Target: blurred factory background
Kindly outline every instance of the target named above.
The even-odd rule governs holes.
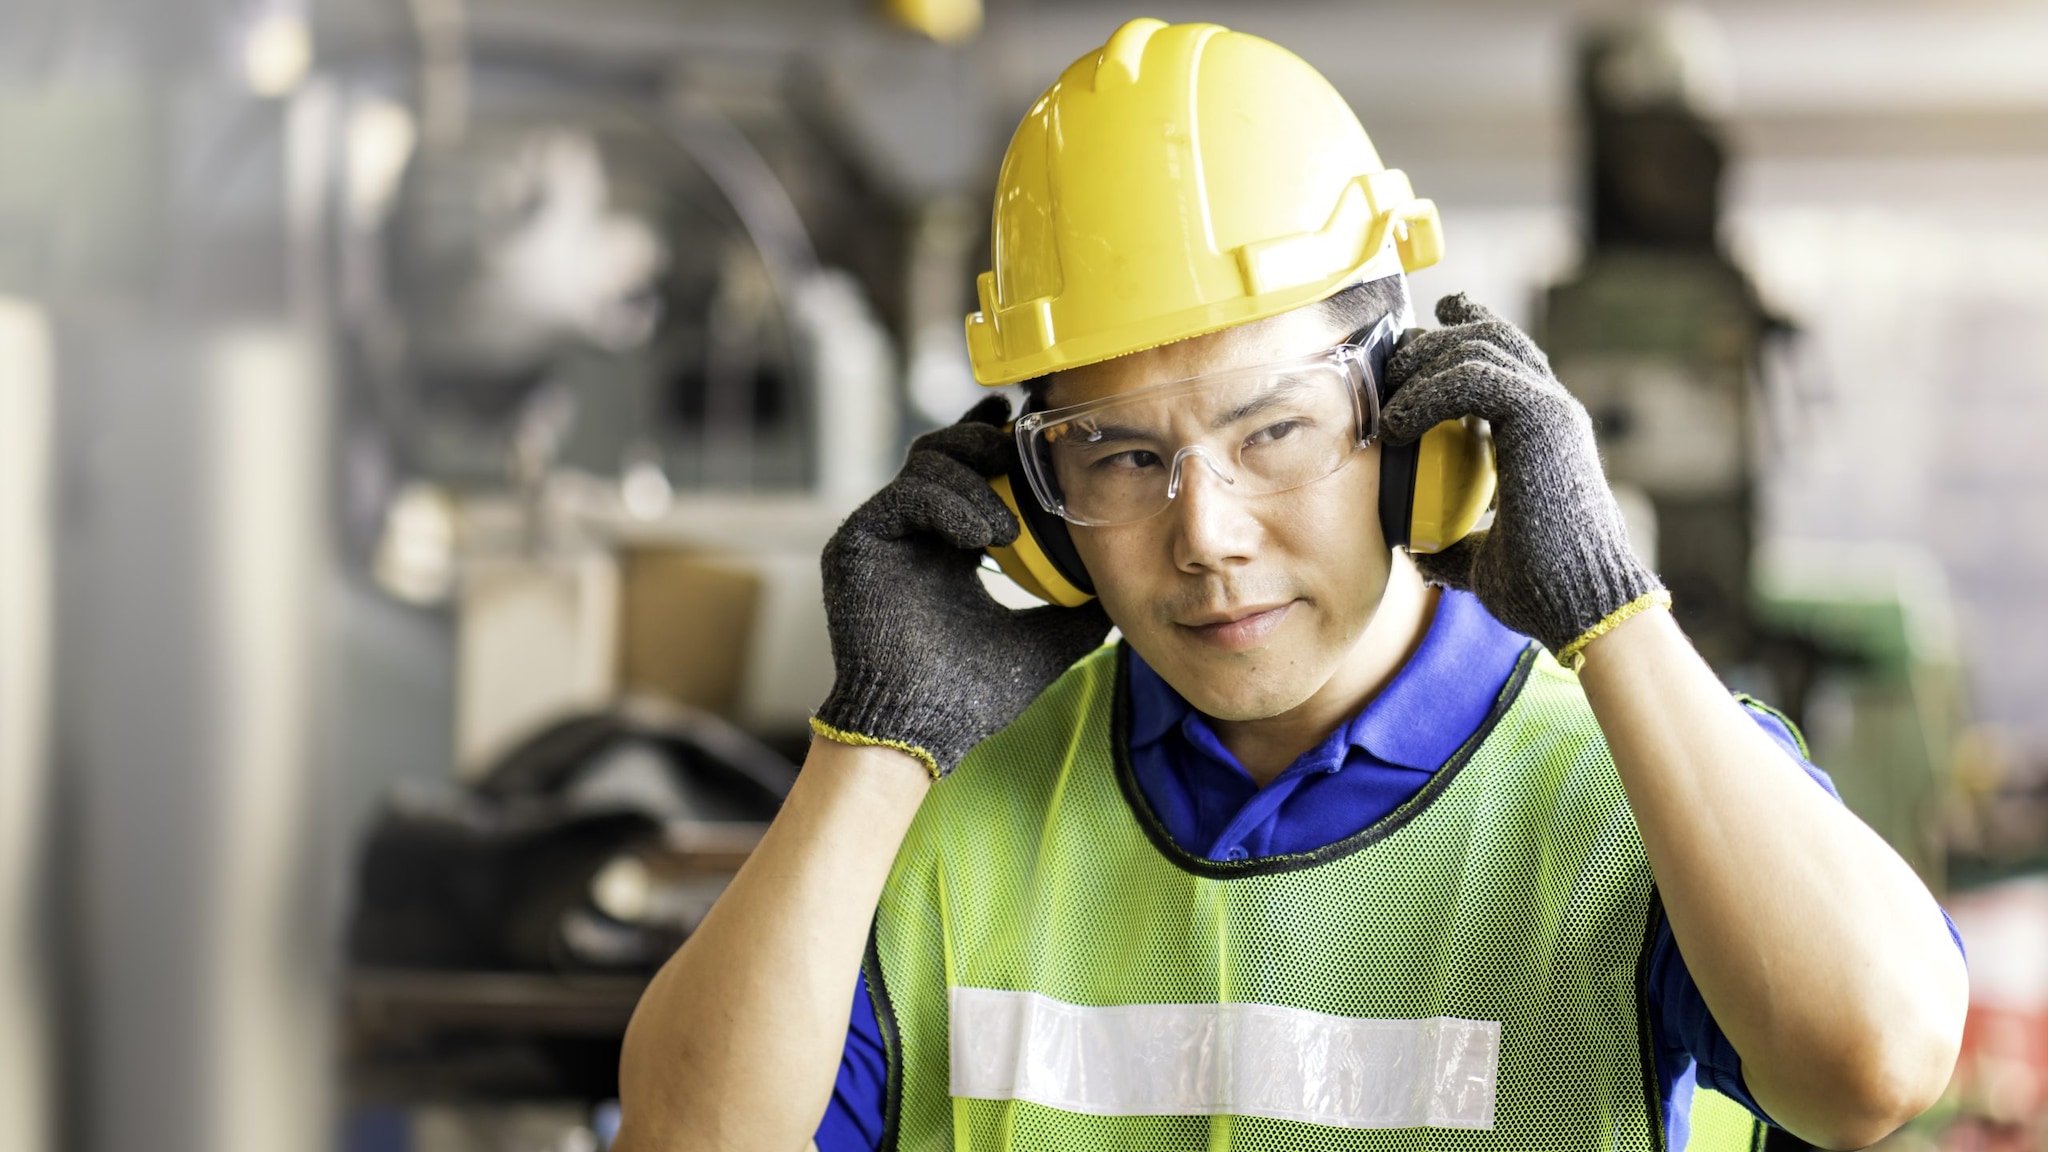
[[[1745,0],[1685,10],[1544,0],[1106,4],[1041,0],[0,0],[0,1149],[106,1152],[568,1152],[604,1146],[619,1035],[645,977],[691,929],[776,809],[830,676],[815,556],[836,521],[891,473],[908,439],[974,401],[959,325],[986,257],[994,165],[1023,108],[1062,67],[1130,15],[1214,20],[1293,47],[1346,92],[1386,158],[1443,207],[1449,256],[1414,283],[1419,302],[1462,289],[1535,330],[1595,416],[1637,542],[1673,582],[1686,626],[1731,683],[1791,710],[1851,804],[1924,872],[1964,925],[1977,997],[1955,1090],[1898,1148],[2037,1149],[2048,1131],[2048,247],[2048,6],[2028,0]]]

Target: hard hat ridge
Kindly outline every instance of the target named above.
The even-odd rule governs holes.
[[[1104,91],[1105,82],[1135,83],[1139,75],[1146,46],[1156,33],[1170,27],[1166,22],[1152,18],[1138,18],[1127,22],[1114,33],[1097,55],[1091,91]],[[1212,25],[1198,25],[1197,27],[1222,29]]]

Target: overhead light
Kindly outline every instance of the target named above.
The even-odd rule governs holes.
[[[629,451],[621,476],[621,499],[627,513],[639,521],[656,521],[667,513],[673,503],[674,491],[662,465],[659,449],[646,441]]]
[[[350,113],[347,129],[347,167],[346,202],[349,220],[360,230],[369,233],[381,224],[395,198],[419,135],[414,118],[405,107],[389,100],[371,99],[358,104]]]
[[[886,15],[895,22],[941,43],[952,44],[967,40],[980,30],[983,19],[981,0],[883,0],[883,8]]]
[[[309,27],[303,16],[288,12],[271,12],[259,16],[250,24],[243,40],[242,59],[245,80],[251,92],[266,99],[287,96],[303,82],[312,64],[312,41]]]
[[[638,923],[647,919],[654,906],[654,877],[645,861],[635,854],[623,854],[606,863],[594,876],[590,885],[591,902],[604,914],[624,923]]]
[[[422,607],[445,603],[455,590],[457,513],[453,498],[439,486],[415,481],[402,488],[387,509],[383,529],[373,558],[373,574],[379,585],[401,601]]]

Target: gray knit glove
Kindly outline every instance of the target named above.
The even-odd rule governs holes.
[[[1461,294],[1440,299],[1435,310],[1442,327],[1415,337],[1390,360],[1388,374],[1393,397],[1383,408],[1382,427],[1392,443],[1410,443],[1441,421],[1471,414],[1491,423],[1500,482],[1494,525],[1437,554],[1415,554],[1416,564],[1432,582],[1473,591],[1497,620],[1559,652],[1618,609],[1663,587],[1661,581],[1633,554],[1618,506],[1604,478],[1588,413],[1554,377],[1544,354],[1517,328]]]
[[[960,422],[917,438],[898,477],[848,517],[823,552],[824,593],[837,679],[813,721],[814,731],[841,742],[896,747],[916,755],[937,778],[950,772],[970,748],[1007,724],[1068,667],[1102,643],[1111,624],[1097,600],[1078,608],[1007,609],[990,597],[976,573],[985,547],[1013,542],[1020,527],[988,482],[1003,469],[1009,401],[996,395],[975,406]]]

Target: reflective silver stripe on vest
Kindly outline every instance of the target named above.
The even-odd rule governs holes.
[[[1421,1127],[1488,1129],[1493,1125],[1501,1024],[1444,1017],[1418,1020],[1367,1020],[1263,1004],[1149,1004],[1086,1008],[1030,992],[957,987],[950,990],[950,1094],[959,1098],[1026,1101],[1066,1111],[1105,1116],[1178,1115],[1254,1116],[1360,1129]]]

